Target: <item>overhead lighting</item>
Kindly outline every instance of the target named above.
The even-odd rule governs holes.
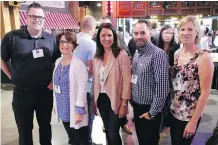
[[[97,6],[100,7],[101,7],[101,3],[98,3]]]

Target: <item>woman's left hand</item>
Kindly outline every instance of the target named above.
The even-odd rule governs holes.
[[[182,137],[187,139],[194,135],[196,130],[197,124],[190,121],[189,121],[185,128],[183,135],[184,136]]]
[[[119,111],[119,118],[122,118],[126,116],[127,111],[127,107],[126,107],[122,105],[121,104]]]
[[[80,123],[83,119],[83,115],[77,114],[76,115],[76,119],[75,124]]]

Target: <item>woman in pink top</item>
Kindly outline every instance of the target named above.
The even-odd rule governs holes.
[[[194,137],[199,124],[202,113],[205,106],[210,93],[210,91],[214,69],[213,63],[210,56],[208,52],[202,50],[195,45],[199,43],[200,37],[200,24],[195,16],[187,16],[180,21],[179,28],[179,40],[184,46],[175,52],[174,65],[172,68],[172,73],[173,95],[171,104],[170,109],[171,115],[170,124],[172,145],[191,145],[192,141]]]
[[[120,118],[124,117],[127,112],[128,100],[130,100],[130,92],[131,70],[131,65],[130,60],[125,50],[118,47],[117,36],[116,32],[113,27],[111,23],[102,23],[98,31],[96,41],[97,45],[97,49],[93,64],[93,87],[94,99],[93,105],[95,114],[97,114],[96,109],[98,107],[100,114],[102,118],[105,129],[107,141],[109,145],[122,145],[121,138],[119,134],[120,124]]]

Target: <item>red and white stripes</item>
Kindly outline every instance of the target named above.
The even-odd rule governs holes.
[[[52,13],[46,12],[45,15],[45,23],[44,28],[47,29],[80,29],[77,23],[71,15],[72,14],[56,13]],[[27,25],[26,20],[27,16],[26,15],[26,11],[19,11],[20,19],[21,26]]]

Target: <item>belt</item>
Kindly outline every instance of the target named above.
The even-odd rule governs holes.
[[[150,108],[151,106],[152,105],[143,104],[139,104],[135,102],[131,99],[130,102],[131,105],[135,107],[146,107]]]

